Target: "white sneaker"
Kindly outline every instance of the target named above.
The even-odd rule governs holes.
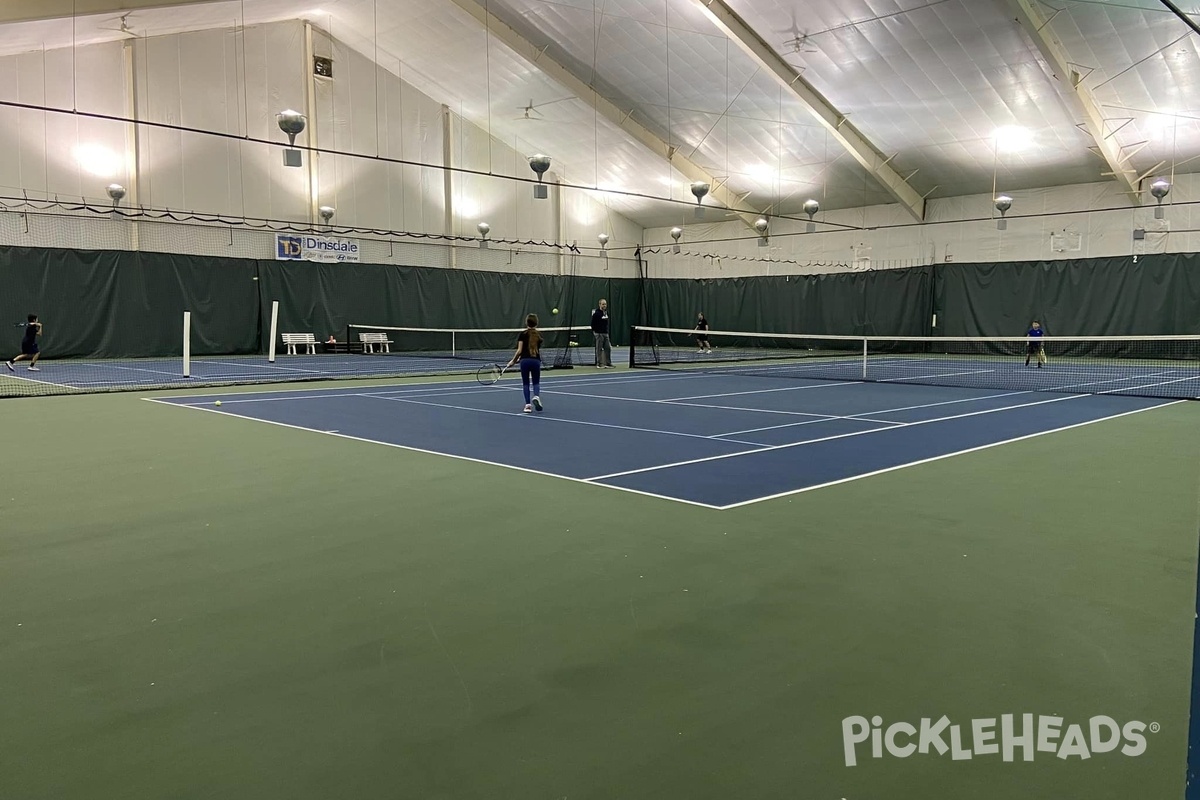
[[[543,405],[538,396],[534,396],[532,399],[533,408],[540,412],[543,410]]]
[[[530,404],[526,404],[523,409],[524,413],[530,413],[532,412],[532,408]]]
[[[15,372],[15,368],[12,361],[6,361],[6,367],[11,371]]]
[[[39,368],[35,366],[31,366],[27,369],[30,371],[40,371],[40,368]]]

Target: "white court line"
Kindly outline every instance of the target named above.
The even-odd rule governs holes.
[[[202,405],[218,397],[227,404],[304,400],[359,396],[367,392],[376,395],[393,394],[435,396],[451,396],[493,391],[497,388],[510,389],[517,387],[501,384],[494,386],[481,386],[473,378],[436,382],[425,382],[406,384],[372,384],[357,386],[352,389],[340,387],[262,390],[228,393],[205,392],[200,394],[180,395],[143,399],[179,400],[210,399],[193,403],[175,403],[181,405]],[[547,381],[547,386],[559,386],[600,385],[613,382],[634,384],[661,381],[694,379],[700,376],[645,377],[631,375],[606,378],[592,376],[577,378],[553,378]],[[269,397],[251,397],[247,399],[225,399],[261,394],[280,395]],[[629,399],[614,396],[586,395],[608,399]],[[553,389],[553,394],[565,394]]]
[[[1158,409],[1189,401],[1181,400],[1174,400],[1162,404],[1133,410],[1017,437],[888,467],[819,484],[734,503],[717,507],[721,510],[727,510],[850,482],[941,460],[1064,431],[1147,411]]]
[[[551,422],[631,431],[720,442],[726,442],[757,447],[761,447],[760,443],[741,441],[708,435],[694,434],[605,423],[568,419],[538,414],[536,418]],[[388,397],[376,394],[364,394],[360,396],[390,401],[488,414],[518,417],[531,417],[535,415],[521,412],[509,412],[414,400],[407,397]]]
[[[812,385],[734,392],[670,398],[658,400],[658,402],[677,402],[687,400],[705,399],[752,394],[791,391],[797,391],[811,389],[827,388],[832,386],[855,385],[865,383],[862,381],[826,381],[820,384]]]
[[[769,451],[793,448],[834,440],[893,431],[899,429],[1012,410],[1093,396],[1089,394],[1063,396],[1045,400],[993,409],[988,409],[944,417],[899,424],[889,428],[880,428],[835,435],[805,441],[766,446],[757,449],[736,453],[705,457],[651,467],[642,468],[586,478],[590,481],[608,480],[617,477],[661,470]]]
[[[267,424],[290,429],[331,436],[337,438],[377,445],[507,469],[594,486],[584,479],[508,464],[470,457],[348,435],[333,431],[327,431],[279,422],[243,416],[201,406],[171,403],[159,398],[140,398],[146,401],[171,407],[207,412],[242,420]],[[623,487],[603,486],[633,494],[695,506],[718,511],[719,506]]]
[[[267,363],[267,364],[218,361],[207,359],[202,357],[197,359],[193,359],[193,364],[200,364],[226,366],[240,368],[246,368],[276,370],[309,374],[330,374],[334,370],[314,369],[299,367],[288,367]]]
[[[880,383],[906,381],[909,380],[916,380],[928,378],[939,378],[963,375],[992,373],[997,371],[993,369],[984,369],[982,370],[977,370],[910,376],[906,376],[894,378],[880,379],[876,381]]]
[[[181,365],[179,371],[169,372],[161,370],[156,370],[143,367],[134,367],[112,364],[95,365],[95,368],[108,369],[116,369],[120,370],[144,372],[155,374],[168,375],[180,380],[189,380],[182,375],[182,356],[180,360]],[[89,367],[93,367],[93,365],[88,365]],[[113,382],[106,382],[110,384]]]
[[[552,394],[624,402],[633,402],[654,404],[679,407],[685,407],[727,410],[735,410],[778,415],[813,417],[824,419],[840,419],[837,415],[820,414],[813,412],[787,411],[766,409],[735,407],[711,404],[689,403],[676,402],[664,400],[601,395],[564,391],[553,391]]]
[[[876,415],[963,403],[1043,392],[1059,391],[1064,389],[1090,385],[1094,383],[1109,383],[1115,381],[1099,381],[1052,387],[1047,389],[1023,390],[981,396],[877,410],[839,417],[839,419],[868,421],[873,422],[887,422],[894,425],[905,424],[897,422],[871,419],[865,416],[867,414]],[[810,424],[815,421],[804,421],[800,422],[731,432],[724,435],[735,435],[800,426]]]
[[[4,375],[12,379],[21,380],[36,384],[48,385],[78,391],[81,389],[77,386],[64,384],[37,378],[26,377],[16,374],[16,371],[7,371]],[[28,371],[28,367],[26,369],[22,371]],[[38,371],[43,371],[40,367]]]
[[[1200,380],[1200,376],[1191,376],[1189,377],[1176,379],[1131,387],[1124,387],[1097,392],[1100,394],[1108,394],[1120,392],[1125,392],[1165,385],[1183,382]]]

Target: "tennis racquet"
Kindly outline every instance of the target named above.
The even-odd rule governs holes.
[[[478,382],[483,385],[491,385],[497,383],[511,365],[488,364],[481,367],[477,370],[476,377]]]

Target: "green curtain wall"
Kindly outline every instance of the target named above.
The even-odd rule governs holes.
[[[1040,320],[1051,335],[1123,335],[1200,333],[1200,258],[1190,253],[1070,261],[939,265],[898,270],[806,276],[699,279],[613,279],[381,265],[262,261],[150,253],[5,247],[0,248],[0,344],[15,352],[27,313],[39,313],[46,327],[42,345],[48,357],[121,358],[178,355],[182,349],[181,312],[192,311],[193,354],[252,354],[267,350],[271,301],[280,301],[279,330],[343,338],[348,324],[470,328],[518,328],[529,311],[538,314],[544,327],[571,325],[584,329],[580,344],[591,344],[586,328],[597,299],[608,298],[614,341],[624,345],[645,296],[645,320],[653,326],[692,328],[697,312],[704,311],[713,329],[849,335],[1021,336],[1032,319]]]

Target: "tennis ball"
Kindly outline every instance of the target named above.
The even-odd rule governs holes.
[[[215,401],[215,405],[217,406],[221,406],[222,405],[222,401],[218,400],[219,401]]]
[[[552,309],[552,314],[558,315],[557,314],[559,313],[559,309],[556,307]]]

